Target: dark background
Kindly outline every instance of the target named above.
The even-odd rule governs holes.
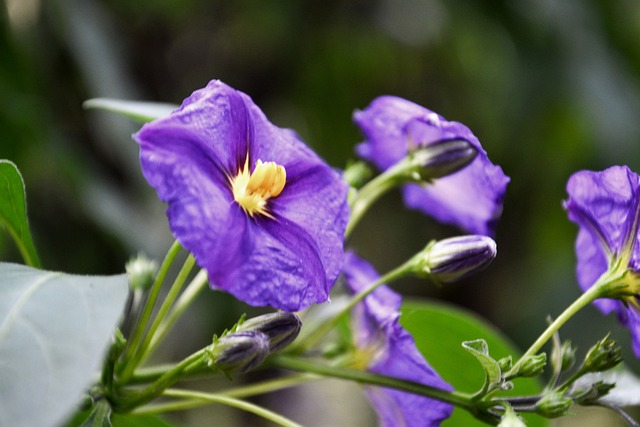
[[[405,280],[393,286],[405,294],[440,298],[482,314],[525,349],[545,326],[545,316],[558,314],[580,294],[574,274],[576,226],[568,221],[561,205],[568,176],[580,169],[600,170],[619,163],[640,171],[640,5],[635,0],[566,2],[552,1],[379,0],[375,1],[153,0],[4,0],[0,38],[0,156],[16,162],[26,182],[30,222],[45,268],[76,273],[109,274],[122,272],[125,261],[140,250],[160,260],[170,243],[163,207],[141,177],[135,144],[130,137],[137,125],[109,113],[82,110],[84,99],[106,97],[177,103],[215,77],[250,95],[276,125],[295,129],[329,164],[342,169],[353,156],[353,146],[363,138],[350,119],[354,110],[365,108],[372,99],[385,93],[402,96],[468,126],[478,136],[493,162],[502,166],[511,181],[497,235],[499,256],[488,270],[465,281],[439,289],[416,280]],[[350,243],[382,272],[398,265],[432,239],[460,233],[415,212],[403,210],[398,192],[387,196],[365,219]],[[583,351],[611,330],[636,372],[640,370],[631,350],[627,331],[591,306],[579,314],[561,332]],[[198,305],[201,316],[182,327],[194,333],[180,336],[184,346],[202,346],[199,336],[209,336],[247,308],[224,295],[208,293]],[[21,261],[7,234],[0,235],[0,259]]]

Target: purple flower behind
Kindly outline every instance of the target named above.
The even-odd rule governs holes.
[[[621,268],[632,273],[627,275],[627,280],[637,280],[637,275],[640,271],[640,245],[638,239],[638,221],[640,221],[640,177],[625,166],[615,166],[601,172],[581,171],[574,174],[568,181],[567,188],[569,199],[563,203],[568,212],[569,219],[578,224],[580,228],[575,246],[577,257],[577,278],[582,289],[586,290],[593,286],[599,278],[611,268]],[[605,314],[616,312],[621,322],[630,329],[635,354],[640,358],[640,316],[637,293],[622,301],[614,299],[598,299],[593,303]]]
[[[435,180],[427,184],[406,184],[403,190],[405,202],[409,207],[420,210],[445,223],[455,225],[471,233],[494,236],[497,223],[502,211],[503,201],[509,179],[499,166],[493,165],[478,140],[468,128],[460,123],[447,121],[441,116],[423,107],[401,98],[389,96],[376,98],[365,110],[355,112],[354,119],[366,136],[366,141],[356,147],[358,155],[374,164],[381,170],[386,170],[406,156],[410,150],[420,146],[425,146],[445,140],[465,140],[478,150],[476,158],[466,167],[455,173]]]
[[[428,364],[418,350],[412,336],[399,324],[401,297],[390,289],[383,285],[368,296],[354,310],[352,321],[356,345],[365,362],[364,368],[371,372],[416,382],[446,390],[452,390]],[[366,393],[379,417],[380,425],[388,427],[401,426],[438,426],[444,420],[450,416],[453,409],[452,405],[425,397],[406,392],[373,386],[365,386]],[[373,267],[353,254],[347,253],[344,268],[348,290],[354,294],[372,284],[378,277]]]
[[[157,190],[159,198],[168,204],[167,214],[172,232],[182,245],[194,254],[199,265],[205,268],[214,287],[223,290],[252,305],[268,305],[288,311],[295,311],[326,300],[341,268],[344,230],[348,219],[347,186],[338,175],[290,131],[273,126],[248,96],[218,81],[212,81],[204,88],[195,92],[169,116],[145,125],[134,137],[140,144],[140,159],[145,178]]]

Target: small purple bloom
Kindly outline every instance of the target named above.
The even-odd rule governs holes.
[[[404,158],[411,150],[449,140],[464,140],[471,144],[478,152],[476,158],[467,166],[457,172],[424,184],[406,184],[403,190],[405,202],[410,208],[418,209],[445,223],[455,225],[473,234],[494,235],[497,223],[502,211],[503,201],[509,179],[499,166],[493,165],[478,140],[468,128],[460,123],[447,121],[441,116],[423,107],[401,98],[389,96],[376,98],[365,110],[355,112],[354,119],[366,136],[366,141],[356,147],[358,155],[374,164],[381,170],[386,170]]]
[[[376,373],[416,382],[446,390],[452,389],[428,364],[417,348],[412,336],[399,324],[401,297],[383,284],[368,296],[354,310],[352,323],[356,344],[364,362],[363,369]],[[365,386],[366,393],[379,417],[380,425],[385,427],[404,426],[438,426],[444,420],[450,416],[453,409],[452,405],[425,397],[401,391],[374,386]],[[347,253],[344,268],[348,290],[354,294],[368,286],[378,279],[378,275],[371,265],[359,258],[355,254]]]
[[[613,299],[598,299],[593,303],[605,314],[616,312],[621,322],[628,327],[632,335],[634,352],[640,358],[640,315],[637,289],[640,289],[637,282],[640,271],[640,248],[638,240],[638,227],[640,219],[640,177],[625,166],[614,166],[601,172],[581,171],[574,174],[568,181],[567,188],[569,199],[563,204],[568,213],[569,219],[580,226],[575,246],[577,257],[577,277],[581,288],[585,291],[595,284],[598,279],[612,268],[620,268],[631,273],[627,275],[632,290],[636,288],[636,293],[627,297],[624,301]]]
[[[328,299],[329,292],[340,271],[343,255],[343,236],[349,213],[346,199],[347,187],[336,172],[327,165],[290,131],[273,126],[248,96],[218,81],[212,81],[204,88],[195,92],[176,110],[166,117],[145,125],[135,136],[140,145],[140,159],[145,178],[157,190],[159,198],[168,204],[167,214],[172,232],[183,246],[194,254],[199,265],[206,269],[213,287],[223,290],[252,305],[268,305],[288,311],[296,311]]]

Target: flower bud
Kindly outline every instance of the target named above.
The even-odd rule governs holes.
[[[154,281],[158,267],[156,262],[148,258],[144,255],[138,253],[138,256],[129,260],[126,265],[125,268],[129,276],[129,282],[132,289],[145,291],[150,288]]]
[[[511,355],[508,356],[501,359],[497,361],[499,366],[501,370],[502,373],[507,372],[511,369],[513,364]]]
[[[418,181],[428,180],[441,177],[452,174],[463,168],[472,162],[475,158],[478,152],[476,148],[467,141],[462,139],[454,139],[450,140],[443,140],[423,146],[419,146],[416,150],[410,153],[411,171],[418,176],[411,176]]]
[[[496,244],[490,237],[479,235],[466,235],[441,240],[429,245],[417,258],[416,274],[427,276],[438,283],[447,283],[459,280],[486,268],[495,257],[497,252]]]
[[[527,427],[523,420],[519,417],[511,407],[512,406],[508,406],[505,410],[505,412],[501,419],[500,424],[499,422],[498,427]]]
[[[211,367],[218,369],[228,374],[235,371],[245,372],[259,365],[269,355],[269,339],[267,335],[258,331],[244,331],[227,334],[214,341],[212,348],[207,354],[208,358],[207,364]]]
[[[599,381],[594,383],[589,387],[584,389],[580,389],[573,392],[573,397],[576,402],[582,405],[587,405],[592,404],[600,398],[608,394],[611,389],[615,388],[616,384],[608,383],[603,381]]]
[[[599,341],[588,351],[582,368],[584,372],[601,372],[612,368],[622,362],[621,349],[616,343],[615,341],[609,339],[608,334],[605,338]]]
[[[525,377],[533,377],[541,375],[546,365],[546,353],[539,353],[541,354],[529,356],[524,359],[521,364],[518,372],[518,376]]]
[[[572,399],[564,396],[560,393],[554,392],[543,396],[535,405],[536,413],[548,418],[555,418],[566,415],[573,403]]]
[[[560,347],[553,346],[552,352],[551,361],[554,366],[554,368],[557,372],[561,372],[565,371],[569,369],[574,365],[575,361],[575,356],[576,348],[572,347],[570,341],[564,341]],[[555,366],[558,362],[559,360],[560,366]]]
[[[238,326],[237,331],[258,331],[264,333],[269,339],[269,352],[275,352],[286,347],[296,339],[300,331],[302,324],[298,316],[293,313],[283,312],[276,312],[255,317],[243,322]]]
[[[371,177],[373,173],[369,166],[363,162],[359,161],[351,164],[346,167],[343,173],[343,180],[351,187],[355,188],[359,188],[363,186]]]

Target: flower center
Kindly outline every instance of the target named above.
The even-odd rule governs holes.
[[[247,157],[244,165],[238,172],[235,178],[230,178],[234,200],[241,206],[244,211],[252,217],[257,213],[273,219],[273,216],[267,211],[266,207],[268,199],[278,196],[284,189],[286,182],[286,171],[284,167],[273,162],[263,162],[258,159],[252,173],[249,168],[249,158]]]

